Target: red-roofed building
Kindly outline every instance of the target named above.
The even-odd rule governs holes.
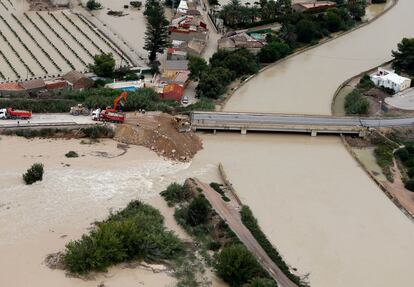
[[[184,92],[184,88],[177,84],[173,83],[174,84],[169,84],[163,87],[163,93],[160,95],[161,99],[166,100],[174,100],[178,102],[180,102]]]
[[[3,97],[22,96],[28,96],[27,92],[26,91],[19,82],[11,82],[9,83],[0,83],[0,96]]]
[[[310,2],[296,3],[292,5],[292,9],[297,12],[317,12],[336,7],[338,5],[334,2],[330,1],[308,1]]]

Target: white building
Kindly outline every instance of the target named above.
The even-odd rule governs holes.
[[[411,79],[404,77],[400,76],[397,74],[392,70],[390,71],[382,68],[378,68],[377,72],[373,74],[370,75],[370,78],[373,83],[377,86],[388,88],[393,90],[397,93],[406,89],[410,87],[411,83]]]

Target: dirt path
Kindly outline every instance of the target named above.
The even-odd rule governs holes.
[[[282,287],[297,287],[279,268],[270,258],[255,239],[248,229],[243,224],[239,215],[240,205],[232,203],[233,206],[224,202],[216,191],[215,191],[208,185],[196,179],[195,180],[197,185],[202,188],[206,197],[217,212],[229,226],[247,248],[257,259],[264,269],[268,271],[272,278],[277,281],[278,285]]]

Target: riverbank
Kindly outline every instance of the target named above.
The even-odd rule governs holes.
[[[254,76],[255,81],[249,80],[237,89],[224,107],[225,111],[251,111],[262,112],[294,113],[305,114],[330,114],[332,97],[338,87],[344,80],[360,72],[388,61],[391,57],[390,51],[396,48],[397,43],[404,37],[413,36],[413,31],[408,28],[413,20],[406,11],[414,8],[412,2],[400,0],[393,5],[368,25],[366,24],[330,40],[322,45],[312,47],[307,50],[284,59]],[[398,31],[393,26],[404,27]],[[382,30],[378,35],[378,30]]]

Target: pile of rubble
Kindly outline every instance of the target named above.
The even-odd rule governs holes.
[[[115,131],[115,135],[114,139],[123,143],[145,146],[160,155],[169,159],[177,161],[186,162],[192,159],[197,152],[202,149],[202,144],[201,140],[197,135],[190,131],[186,132],[180,132],[176,125],[174,117],[163,113],[156,112],[147,114],[135,113],[127,114],[127,119],[126,124],[118,125]]]

